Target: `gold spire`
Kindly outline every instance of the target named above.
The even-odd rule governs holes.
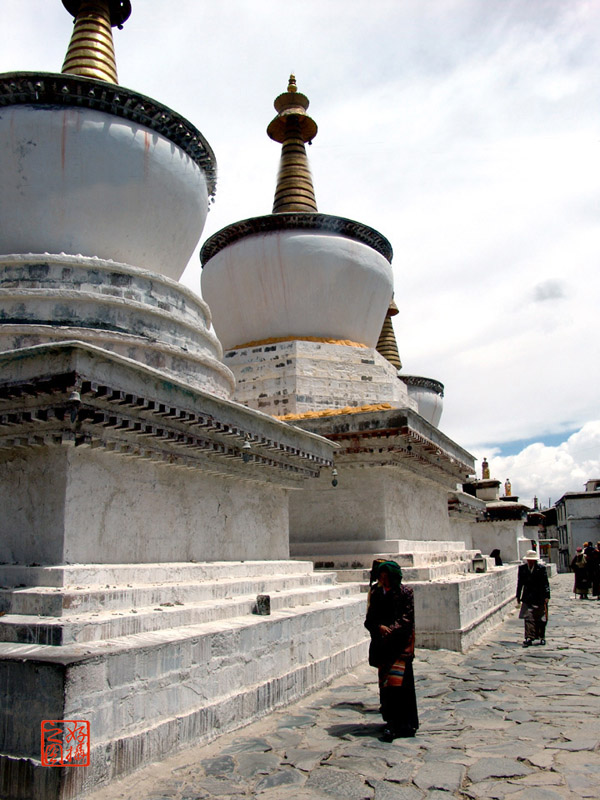
[[[63,0],[63,5],[75,18],[74,28],[63,66],[62,72],[114,83],[118,82],[113,40],[111,27],[117,25],[121,27],[123,22],[130,16],[131,8],[130,0]]]
[[[317,133],[317,124],[305,113],[310,103],[306,96],[298,92],[294,75],[290,75],[287,92],[278,96],[273,103],[278,114],[267,127],[267,134],[275,141],[283,143],[273,209],[273,213],[292,212],[318,212],[305,146],[306,141],[310,143]]]
[[[391,317],[399,313],[396,304],[392,298],[389,306],[376,347],[377,351],[393,365],[396,369],[400,370],[402,366],[392,323]]]

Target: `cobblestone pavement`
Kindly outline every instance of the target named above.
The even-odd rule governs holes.
[[[208,798],[260,798],[264,800],[423,800],[449,800],[453,798],[510,798],[514,800],[569,800],[600,797],[600,602],[574,600],[571,575],[560,575],[553,579],[547,645],[522,649],[523,628],[515,612],[480,644],[464,655],[446,651],[418,651],[415,667],[421,727],[415,738],[380,742],[381,731],[375,670],[365,665],[306,698],[207,745],[194,747],[164,762],[150,766],[87,797],[91,800],[204,800]]]

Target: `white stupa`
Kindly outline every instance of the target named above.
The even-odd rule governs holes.
[[[309,561],[289,561],[289,495],[333,465],[333,443],[230,400],[235,378],[224,363],[206,303],[177,282],[200,235],[215,186],[215,156],[199,131],[174,111],[117,83],[111,27],[122,24],[130,14],[129,0],[62,0],[76,21],[62,74],[14,72],[0,76],[0,606],[0,670],[4,695],[0,704],[0,785],[10,800],[75,800],[98,784],[249,721],[321,684],[365,658],[364,599],[357,587],[337,586],[334,574],[316,575]],[[91,733],[81,751],[70,751],[65,720],[85,721]],[[256,614],[269,606],[257,594],[272,595],[271,615]],[[44,721],[57,721],[49,747]]]
[[[213,235],[202,247],[202,293],[212,309],[214,328],[226,351],[225,362],[236,375],[236,399],[251,407],[280,415],[383,403],[410,406],[406,386],[397,379],[397,369],[375,349],[393,293],[392,246],[379,232],[359,222],[318,212],[305,147],[316,136],[317,126],[307,113],[308,97],[298,92],[293,74],[285,93],[275,99],[276,116],[267,128],[268,135],[283,146],[272,214],[236,222]]]

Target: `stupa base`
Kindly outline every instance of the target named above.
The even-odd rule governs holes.
[[[236,378],[235,398],[237,402],[273,415],[296,414],[386,403],[396,407],[407,406],[416,409],[416,402],[409,399],[406,385],[399,380],[396,368],[374,349],[349,345],[299,339],[252,345],[226,352],[224,361]]]
[[[3,591],[3,601],[10,611],[1,618],[0,675],[11,702],[0,725],[0,792],[8,800],[71,800],[98,786],[185,747],[233,730],[313,690],[366,658],[365,599],[355,584],[336,585],[334,575],[315,573],[307,562],[272,561],[193,564],[107,565],[78,565],[70,567],[3,567],[2,582],[25,582],[27,586]],[[44,760],[58,755],[40,740],[43,720],[78,720],[89,723],[89,738],[82,741],[83,757],[89,752],[89,765],[72,768],[66,742],[61,753],[66,766],[44,766]],[[265,617],[256,613],[258,593],[271,595],[271,614]],[[42,644],[51,628],[59,632],[64,643],[56,646]],[[33,621],[26,612],[38,609]]]

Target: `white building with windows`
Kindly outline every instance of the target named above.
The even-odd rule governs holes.
[[[560,562],[561,569],[568,570],[577,548],[587,541],[594,543],[600,540],[600,479],[590,479],[586,483],[584,492],[567,492],[556,502],[558,536],[559,540]]]

